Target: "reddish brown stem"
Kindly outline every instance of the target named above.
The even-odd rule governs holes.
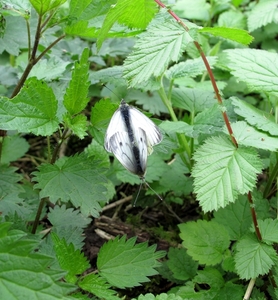
[[[249,190],[247,197],[248,195],[248,199],[250,206],[252,218],[255,229],[256,234],[259,241],[263,240],[262,239],[261,233],[258,225],[257,219],[256,212],[254,208],[254,203],[253,201],[251,192]]]
[[[205,65],[212,84],[218,103],[222,106],[223,102],[212,71],[204,53],[200,45],[197,41],[193,41],[200,54],[203,60]],[[231,139],[236,148],[237,146],[238,148],[238,144],[233,134],[233,133],[229,120],[227,113],[224,111],[222,111],[222,115],[228,131]],[[188,33],[189,29],[183,22],[174,12],[169,9],[168,8],[168,13],[177,21]],[[166,6],[159,0],[154,0],[160,7],[165,8]]]

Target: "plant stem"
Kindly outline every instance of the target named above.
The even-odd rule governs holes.
[[[254,206],[254,202],[253,201],[251,192],[249,191],[247,195],[248,197],[248,199],[250,206],[252,218],[255,230],[258,240],[261,241],[262,239],[261,233],[258,225],[256,213]]]
[[[41,213],[44,206],[45,200],[47,198],[42,198],[40,201],[40,202],[36,215],[33,225],[31,233],[34,234],[36,233],[36,230],[38,226],[40,218]]]
[[[251,279],[249,283],[243,299],[244,300],[249,300],[254,286],[256,279],[254,278],[255,279]]]

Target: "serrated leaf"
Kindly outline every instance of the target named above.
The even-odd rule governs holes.
[[[219,37],[231,40],[244,45],[248,45],[252,42],[254,38],[248,33],[248,31],[242,29],[225,27],[205,27],[203,28],[198,30],[199,32],[212,34],[213,35],[217,37]]]
[[[238,28],[242,29],[246,29],[247,25],[247,19],[244,13],[238,10],[228,10],[230,11],[226,11],[220,14],[218,20],[218,25],[222,27]]]
[[[74,69],[72,73],[72,78],[66,91],[64,98],[64,105],[68,112],[72,115],[74,115],[82,111],[86,106],[89,100],[87,96],[90,83],[88,80],[89,75],[88,70],[89,72],[89,65],[88,61],[89,53],[89,49],[85,48],[80,58],[80,62],[75,62]]]
[[[246,122],[242,121],[241,121],[231,124],[231,125],[235,139],[237,140],[238,144],[246,146],[251,146],[257,148],[273,151],[277,151],[278,147],[278,141],[277,137],[272,137],[263,132],[257,130],[253,127],[249,126]],[[225,133],[227,133],[227,129],[225,127],[224,129]]]
[[[248,279],[255,278],[261,275],[267,274],[271,268],[277,261],[277,256],[275,251],[272,246],[265,244],[261,242],[253,235],[249,234],[237,242],[236,247],[236,252],[235,256],[236,268],[240,278],[248,280]]]
[[[70,201],[76,207],[80,207],[82,213],[86,216],[90,214],[96,217],[101,209],[99,202],[106,200],[104,193],[106,189],[102,184],[107,181],[103,175],[104,170],[99,167],[99,162],[94,160],[94,158],[88,158],[83,154],[70,157],[64,157],[58,160],[54,165],[48,164],[43,164],[38,167],[39,171],[34,172],[33,175],[35,176],[33,180],[36,181],[35,188],[41,189],[40,194],[40,198],[47,197],[54,203],[55,203],[59,200],[66,202]]]
[[[196,162],[192,171],[192,175],[194,178],[194,191],[197,195],[197,199],[205,212],[219,209],[221,207],[225,207],[228,203],[233,202],[238,198],[238,195],[246,193],[255,186],[257,174],[261,172],[262,164],[255,149],[239,146],[237,149],[228,138],[220,136],[222,137],[212,137],[206,140],[205,144],[198,148],[194,155],[194,158]]]
[[[113,66],[115,67],[111,67],[99,70],[95,72],[91,72],[89,76],[89,80],[92,82],[108,82],[117,86],[124,86],[126,85],[126,81],[122,76],[123,70],[123,66]]]
[[[66,0],[30,0],[30,2],[35,9],[37,13],[41,16],[42,16],[47,12],[51,10],[56,8],[66,2]]]
[[[174,79],[182,77],[193,77],[193,78],[199,75],[200,75],[207,70],[203,61],[200,56],[199,58],[191,59],[176,64],[170,68],[165,72],[165,76],[170,79]],[[213,65],[217,62],[217,57],[215,57],[209,56],[211,57],[207,57],[207,59],[211,67],[213,69]]]
[[[262,220],[258,220],[258,226],[260,230],[262,236],[262,240],[266,243],[269,244],[278,243],[278,238],[277,234],[278,230],[278,221],[277,219],[273,219],[267,218],[269,219]]]
[[[91,222],[91,218],[89,218],[81,214],[78,210],[74,210],[73,208],[68,208],[67,209],[65,205],[59,206],[57,205],[53,207],[55,208],[49,208],[50,212],[48,214],[48,219],[54,227],[58,227],[63,226],[63,227],[70,226],[75,226],[80,228],[84,228]],[[70,223],[68,223],[68,220],[70,220]]]
[[[220,272],[216,269],[210,267],[206,267],[206,268],[202,270],[198,270],[197,275],[194,277],[193,282],[200,284],[207,284],[213,289],[219,289],[223,287],[225,283],[225,282]]]
[[[99,34],[97,42],[97,47],[99,51],[101,46],[109,31],[115,22],[126,25],[130,28],[136,28],[145,29],[148,24],[152,19],[154,15],[157,10],[156,2],[150,1],[140,0],[135,2],[128,0],[118,0],[116,4],[111,6],[109,11],[106,16]]]
[[[38,247],[38,243],[33,239],[29,239],[24,232],[17,230],[8,231],[11,224],[7,223],[2,223],[0,226],[0,262],[1,266],[0,273],[0,295],[1,299],[7,299],[11,300],[26,299],[34,300],[37,299],[54,300],[58,298],[62,299],[69,293],[77,287],[61,282],[64,272],[58,269],[53,269],[49,267],[53,259],[50,257],[34,252],[33,249]]]
[[[167,265],[172,272],[173,272],[173,276],[177,279],[182,280],[187,280],[191,278],[192,279],[196,274],[198,266],[198,263],[192,259],[192,257],[188,255],[185,249],[181,248],[170,248],[168,254],[169,261],[168,259],[167,264]]]
[[[176,62],[184,51],[188,43],[192,41],[192,39],[188,33],[166,12],[162,10],[149,25],[146,32],[142,33],[139,38],[134,47],[134,51],[126,58],[124,65],[124,76],[129,82],[130,86],[135,86],[140,83],[149,80],[153,76],[158,77],[165,71],[169,63],[172,61]]]
[[[51,236],[54,243],[54,247],[59,264],[62,269],[68,272],[65,277],[67,282],[75,284],[77,280],[76,276],[81,274],[87,270],[90,266],[89,262],[82,252],[81,254],[80,249],[75,250],[73,244],[67,244],[65,239],[60,239],[58,235],[53,232],[52,231]]]
[[[0,165],[0,197],[2,197],[9,194],[13,194],[18,195],[19,193],[24,191],[22,187],[18,182],[22,179],[22,176],[16,173],[17,169],[17,168],[9,166],[5,164],[1,164],[3,165]]]
[[[277,23],[278,23],[277,0],[262,0],[255,5],[250,12],[248,16],[248,30],[252,32],[253,31],[272,22]]]
[[[166,254],[162,251],[155,252],[155,245],[148,247],[146,243],[135,244],[136,238],[132,238],[126,241],[125,236],[121,238],[117,237],[113,240],[111,240],[102,246],[98,255],[97,266],[101,275],[106,278],[111,285],[121,288],[138,286],[140,283],[149,281],[147,276],[151,276],[157,274],[157,270],[153,269],[159,266],[157,259],[161,258]]]
[[[87,134],[86,129],[87,131],[88,123],[87,119],[85,115],[77,115],[73,117],[68,114],[65,114],[63,118],[67,127],[72,130],[72,132],[76,135],[81,139],[83,139]]]
[[[6,136],[3,141],[2,145],[1,162],[3,164],[10,163],[8,162],[14,161],[21,157],[28,151],[29,147],[29,145],[27,141],[23,138],[17,135],[12,135],[14,136]]]
[[[245,118],[246,121],[250,124],[255,126],[259,129],[269,132],[272,135],[278,136],[278,126],[276,122],[275,124],[275,120],[274,116],[269,113],[266,112],[259,109],[244,101],[243,101],[236,97],[231,97],[232,103],[235,107],[235,112],[239,115]]]
[[[227,50],[223,53],[227,53],[229,61],[226,65],[232,70],[231,73],[238,79],[246,83],[250,90],[259,92],[259,93],[263,92],[273,94],[277,96],[278,92],[278,64],[276,63],[278,59],[276,53],[272,53],[264,50],[252,49],[234,49],[230,50]]]
[[[110,289],[110,285],[102,278],[96,274],[90,273],[92,274],[87,275],[81,279],[78,284],[80,288],[93,294],[102,299],[111,300],[119,300],[119,299],[115,294],[116,292]]]
[[[196,222],[190,222],[178,225],[181,232],[180,235],[183,241],[183,246],[188,249],[188,254],[195,260],[199,261],[200,264],[215,265],[221,262],[223,258],[224,253],[228,248],[230,244],[229,235],[224,226],[215,222],[208,222],[203,220],[199,220]]]
[[[36,135],[40,135],[47,136],[52,134],[58,127],[59,121],[56,116],[58,104],[52,89],[43,82],[40,81],[35,78],[28,79],[18,95],[11,100],[2,96],[0,99],[0,125],[3,130],[17,130],[20,132],[30,132]]]

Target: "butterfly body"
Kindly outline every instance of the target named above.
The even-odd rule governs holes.
[[[160,143],[162,139],[162,135],[158,127],[153,122],[137,109],[129,105],[122,99],[120,106],[116,111],[112,117],[105,136],[105,148],[108,152],[112,152],[125,168],[132,173],[138,175],[140,179],[144,179],[147,163],[147,156],[152,153],[152,146]]]

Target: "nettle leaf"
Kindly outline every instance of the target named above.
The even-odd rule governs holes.
[[[24,191],[22,187],[18,182],[22,179],[22,176],[17,173],[16,174],[17,168],[5,164],[1,164],[0,167],[0,197],[2,197],[9,194],[13,194],[17,195],[22,192]]]
[[[228,39],[232,41],[234,41],[244,45],[248,45],[252,42],[254,38],[248,33],[248,31],[242,29],[225,27],[205,27],[203,28],[198,30],[199,32],[212,34],[214,36],[223,38]]]
[[[278,148],[278,141],[277,137],[272,137],[268,135],[267,134],[257,130],[253,127],[249,126],[246,122],[242,121],[241,121],[231,124],[234,135],[239,145],[250,146],[257,148],[273,151],[276,151]],[[227,134],[227,130],[228,129],[224,128],[225,133]]]
[[[87,119],[85,115],[77,115],[73,117],[68,114],[67,114],[63,116],[63,118],[67,127],[72,130],[72,132],[76,135],[81,139],[83,139],[87,134],[86,129],[87,131],[88,123]]]
[[[91,222],[91,218],[89,218],[83,215],[78,211],[80,210],[75,210],[72,208],[68,208],[67,209],[65,205],[60,206],[56,205],[53,209],[50,206],[50,211],[48,214],[48,219],[54,227],[65,226],[75,226],[80,228],[84,228]],[[70,220],[70,223],[67,221]]]
[[[132,87],[142,82],[147,81],[153,76],[158,77],[165,71],[169,63],[172,61],[176,62],[184,51],[188,43],[192,41],[192,39],[188,33],[163,9],[152,21],[147,28],[147,31],[138,36],[139,38],[134,46],[134,50],[127,58],[124,63],[124,76]]]
[[[44,82],[40,81],[35,78],[28,79],[18,95],[11,100],[5,97],[0,97],[0,127],[5,130],[16,130],[20,132],[30,132],[36,135],[41,135],[46,136],[50,135],[57,130],[59,122],[58,118],[56,116],[58,104],[54,94],[51,88],[47,86]]]
[[[236,97],[231,97],[232,103],[235,107],[235,112],[239,115],[245,118],[245,119],[248,123],[257,127],[257,128],[268,132],[272,135],[278,136],[278,126],[273,115],[270,114],[255,107],[247,102],[243,101]]]
[[[95,161],[93,157],[88,158],[82,154],[80,155],[76,155],[72,157],[64,157],[58,160],[54,165],[48,164],[43,164],[37,168],[40,169],[32,174],[36,177],[32,180],[36,181],[35,188],[41,189],[40,194],[40,198],[49,197],[51,202],[55,203],[59,200],[66,202],[70,201],[76,208],[80,206],[81,212],[86,216],[90,214],[96,217],[101,209],[99,202],[106,200],[104,193],[107,189],[102,185],[107,181],[103,175],[104,169],[99,168],[99,162]]]
[[[53,232],[52,231],[51,236],[54,243],[54,247],[55,251],[60,267],[64,270],[68,272],[65,277],[66,281],[70,283],[76,283],[77,279],[77,275],[81,275],[84,272],[90,267],[90,263],[84,255],[79,249],[75,250],[73,244],[67,244],[65,239],[60,239],[58,235]]]
[[[274,264],[277,263],[277,257],[275,249],[271,246],[263,243],[258,240],[255,235],[249,234],[242,238],[236,245],[235,263],[236,269],[241,279],[247,279],[255,278],[261,275],[267,274]]]
[[[96,274],[90,273],[92,274],[87,275],[81,279],[82,280],[78,282],[79,287],[84,290],[89,292],[97,296],[98,298],[110,300],[118,300],[120,299],[116,296],[115,295],[116,291],[110,289],[110,286],[103,278]]]
[[[278,230],[278,221],[277,219],[273,219],[267,218],[269,219],[262,220],[258,220],[258,226],[260,230],[262,237],[262,239],[265,243],[270,244],[276,243],[278,242],[278,238],[277,234]]]
[[[104,244],[100,250],[97,261],[97,265],[100,275],[106,278],[111,285],[121,288],[132,287],[140,285],[140,283],[149,281],[147,276],[151,276],[157,274],[156,268],[161,264],[156,260],[165,256],[164,250],[155,252],[155,245],[148,247],[147,243],[135,244],[137,238],[132,238],[128,240],[124,237],[121,238],[117,237],[113,240],[111,240]]]
[[[179,225],[180,232],[180,236],[183,241],[182,243],[184,247],[188,249],[188,254],[195,260],[199,261],[200,264],[215,265],[221,262],[224,256],[224,253],[228,248],[230,244],[229,235],[224,226],[212,221],[208,222],[203,220],[199,220],[196,222],[190,222]]]
[[[82,54],[79,62],[75,62],[74,69],[72,73],[72,78],[66,91],[64,98],[64,105],[68,112],[72,115],[74,115],[82,111],[86,106],[89,100],[87,96],[90,83],[88,80],[89,74],[89,66],[88,61],[89,53],[89,49],[85,48]]]
[[[182,77],[195,77],[202,74],[207,70],[203,61],[201,57],[197,57],[199,58],[191,59],[187,59],[186,61],[176,64],[170,68],[165,72],[165,76],[170,79],[174,79]],[[207,59],[211,67],[213,69],[213,65],[217,62],[217,57],[215,57],[209,56],[211,57],[207,57]]]
[[[272,22],[278,23],[277,2],[276,0],[264,0],[259,2],[252,8],[252,9],[248,15],[248,30],[252,32],[253,31]]]
[[[205,212],[219,209],[220,207],[224,207],[231,202],[235,202],[239,194],[243,194],[253,189],[256,183],[256,175],[262,171],[262,163],[255,149],[239,146],[237,149],[228,138],[223,136],[209,138],[202,146],[198,148],[194,155],[195,164],[192,171],[192,175],[194,178],[194,191],[197,195],[197,199]]]
[[[66,2],[66,0],[30,0],[30,2],[35,9],[37,13],[41,16],[45,14],[47,12],[51,10],[56,8]]]
[[[173,276],[177,279],[185,281],[189,279],[192,279],[196,274],[198,266],[198,263],[192,259],[192,257],[188,255],[186,250],[182,248],[172,248],[172,246],[169,250],[168,255],[169,260],[167,261],[167,265],[172,272],[173,272]]]
[[[148,24],[152,19],[157,10],[157,6],[155,2],[151,1],[139,0],[135,2],[128,0],[118,0],[116,4],[111,6],[109,12],[108,12],[104,21],[98,37],[97,44],[99,50],[109,31],[115,22],[126,25],[130,28],[134,28],[145,29]]]
[[[35,252],[33,250],[38,247],[38,242],[33,239],[29,239],[24,232],[17,230],[10,230],[9,232],[10,223],[2,223],[0,226],[0,262],[1,266],[0,273],[0,291],[1,299],[17,300],[18,299],[44,299],[48,300],[61,299],[77,287],[65,283],[61,280],[65,273],[58,269],[52,269],[50,266],[53,260],[50,256],[46,256]]]
[[[250,49],[234,49],[230,50],[225,50],[224,54],[227,53],[229,61],[226,65],[232,70],[231,73],[241,81],[245,82],[252,91],[263,92],[278,95],[278,64],[273,63],[277,61],[277,54],[269,52],[264,50]]]
[[[14,161],[21,157],[28,151],[29,147],[29,143],[23,138],[17,135],[12,135],[14,136],[7,136],[3,139],[1,157],[1,163],[4,164]]]

